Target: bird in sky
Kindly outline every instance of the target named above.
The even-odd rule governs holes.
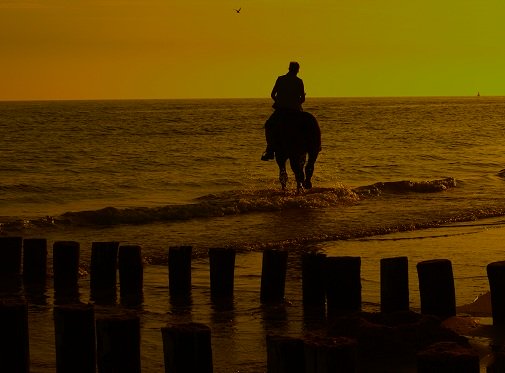
[[[241,8],[237,9],[233,9],[237,12],[235,13],[240,13],[241,9]]]

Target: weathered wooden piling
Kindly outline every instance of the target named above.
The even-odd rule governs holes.
[[[454,342],[438,342],[430,346],[417,354],[417,372],[420,373],[446,372],[463,373],[480,373],[480,368],[479,357],[477,353],[469,347],[462,346]]]
[[[168,257],[169,279],[169,290],[170,296],[181,298],[189,298],[191,294],[191,266],[192,246],[174,246],[169,248]]]
[[[47,283],[47,239],[37,239],[23,239],[23,272],[24,294],[26,298],[30,303],[43,305],[47,303],[47,297],[46,293]]]
[[[203,324],[197,323],[187,323],[183,324],[174,324],[161,328],[164,355],[165,369],[165,373],[191,373],[195,372],[204,373],[213,373],[213,368],[211,338],[211,331],[209,327]]]
[[[236,251],[234,249],[218,248],[211,248],[209,251],[210,279],[211,297],[214,300],[233,299],[234,283],[234,275]]]
[[[421,313],[434,315],[443,318],[447,318],[456,315],[456,306],[454,280],[451,261],[447,259],[435,259],[419,262],[417,265],[417,269],[419,281],[419,288],[421,304]]]
[[[137,245],[121,245],[119,249],[118,257],[119,265],[120,299],[121,304],[126,305],[138,305],[142,303],[143,299],[143,264],[141,252],[141,247]]]
[[[279,303],[284,301],[285,287],[285,281],[287,269],[287,264],[288,252],[284,250],[267,249],[263,251],[262,264],[262,271],[261,282],[260,299],[262,303]]]
[[[325,279],[324,274],[326,255],[322,253],[310,252],[312,253],[307,253],[302,256],[302,293],[303,305],[306,307],[324,307],[326,300]]]
[[[62,299],[74,299],[78,298],[79,261],[80,253],[80,243],[73,241],[56,241],[53,245],[53,264],[55,297]]]
[[[331,338],[312,338],[305,341],[304,355],[305,361],[305,373],[353,373],[358,371],[357,348],[357,341],[353,339],[344,337],[335,337]]]
[[[0,237],[0,253],[1,257],[0,262],[0,277],[11,276],[19,276],[21,273],[22,244],[22,237]]]
[[[486,368],[486,373],[501,373],[505,372],[505,346],[501,345],[494,348],[493,355],[491,360]]]
[[[54,306],[55,343],[56,353],[56,373],[96,373],[96,351],[95,330],[94,307],[90,304],[69,304],[69,305]]]
[[[25,283],[36,284],[43,284],[46,282],[47,272],[47,239],[40,239],[32,238],[32,239],[23,239],[23,278]]]
[[[127,313],[102,316],[96,318],[97,356],[98,373],[113,373],[117,372],[126,373],[141,373],[140,340],[140,319],[138,315]]]
[[[381,308],[381,312],[409,311],[409,292],[408,269],[408,257],[394,257],[392,258],[384,258],[380,260],[380,280]]]
[[[98,303],[114,303],[116,300],[116,285],[118,254],[119,242],[92,242],[91,252],[90,275],[90,298]]]
[[[271,335],[267,335],[266,339],[267,351],[267,373],[305,373],[305,366],[304,343],[303,339],[281,336]]]
[[[14,294],[19,292],[21,287],[21,269],[22,247],[22,237],[0,237],[0,293],[9,294]]]
[[[505,325],[505,261],[497,261],[499,262],[494,262],[487,265],[487,274],[490,287],[493,322],[493,325],[497,326],[501,326]]]
[[[361,257],[341,256],[343,257],[327,257],[325,267],[326,284],[327,306],[327,312],[329,318],[349,313],[361,311],[362,302],[361,293],[361,280],[360,276],[361,262]]]
[[[29,341],[28,322],[28,311],[27,304],[22,301],[14,299],[1,299],[0,302],[0,342],[0,370],[3,372],[22,373],[26,373],[30,371]]]

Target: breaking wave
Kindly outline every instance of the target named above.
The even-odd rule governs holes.
[[[371,195],[379,195],[385,193],[406,193],[410,192],[421,193],[430,193],[441,192],[457,186],[457,182],[454,178],[450,177],[448,178],[440,179],[429,181],[423,181],[419,182],[407,181],[381,182],[366,186],[359,187],[354,189],[354,192],[362,196]]]
[[[108,207],[96,210],[68,212],[56,217],[49,216],[33,219],[17,219],[0,223],[0,231],[13,231],[25,229],[31,227],[44,227],[61,225],[68,226],[107,226],[125,224],[138,225],[164,221],[185,221],[193,219],[220,217],[224,216],[266,212],[272,212],[291,209],[321,209],[355,204],[364,199],[381,196],[383,194],[426,193],[442,192],[450,188],[456,187],[456,181],[452,178],[446,178],[429,181],[416,182],[410,181],[380,182],[370,185],[352,188],[341,185],[330,188],[314,188],[298,194],[292,191],[280,191],[276,189],[250,190],[237,190],[205,195],[195,199],[192,203],[171,205],[156,207],[142,207],[122,208]]]
[[[354,203],[359,200],[359,196],[350,189],[344,187],[340,188],[315,188],[302,194],[285,193],[276,190],[232,191],[207,195],[197,198],[192,204],[170,205],[158,207],[143,207],[119,209],[112,207],[91,211],[67,212],[60,217],[62,222],[80,225],[145,224],[160,221],[179,221],[203,218],[209,218],[260,212],[271,212],[289,209],[308,208],[321,208]]]

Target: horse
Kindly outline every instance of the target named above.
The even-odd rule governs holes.
[[[279,168],[279,179],[282,189],[285,190],[287,184],[288,176],[286,168],[286,162],[289,158],[291,168],[295,176],[298,194],[305,189],[313,188],[311,180],[314,170],[314,166],[321,148],[321,132],[316,118],[308,112],[287,112],[282,114],[276,124],[274,133],[275,141],[274,145],[276,162]]]

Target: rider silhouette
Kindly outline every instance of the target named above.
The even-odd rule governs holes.
[[[275,131],[278,124],[284,118],[291,113],[303,111],[302,104],[305,100],[305,94],[303,81],[297,75],[299,71],[299,66],[298,62],[290,62],[288,73],[278,77],[272,90],[271,96],[274,101],[272,106],[275,110],[265,124],[265,134],[267,147],[260,160],[268,161],[274,159],[275,149],[276,135]]]

